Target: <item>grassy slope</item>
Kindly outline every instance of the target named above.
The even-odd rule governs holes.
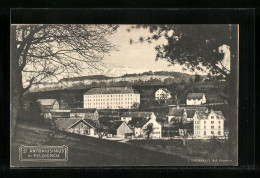
[[[162,153],[141,148],[135,146],[117,142],[113,141],[105,140],[70,134],[61,133],[62,138],[57,138],[48,136],[52,131],[47,129],[38,127],[24,123],[18,125],[17,132],[17,138],[15,142],[11,146],[11,165],[21,167],[51,167],[55,166],[62,167],[76,167],[99,166],[167,166],[171,166],[194,165],[186,160],[175,156]],[[22,145],[67,145],[69,149],[69,160],[66,162],[20,162],[18,158],[18,148]]]

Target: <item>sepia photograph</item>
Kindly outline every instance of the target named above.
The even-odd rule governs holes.
[[[238,166],[238,113],[239,25],[235,24],[11,24],[10,29],[10,87],[11,101],[10,122],[10,167],[94,167],[137,166]]]

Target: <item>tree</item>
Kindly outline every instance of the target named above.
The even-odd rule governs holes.
[[[19,117],[22,97],[28,91],[32,85],[51,80],[58,80],[61,75],[80,75],[82,71],[94,69],[98,69],[102,62],[104,55],[112,50],[115,50],[115,46],[108,41],[107,37],[115,32],[118,26],[116,25],[12,25],[11,28],[11,104],[11,139],[15,134],[17,122]]]
[[[151,139],[150,138],[151,133],[152,135],[153,129],[154,131],[153,124],[151,123],[149,124],[148,124],[144,130],[143,130],[145,135],[146,135],[147,140]]]
[[[224,76],[229,84],[229,95],[228,95],[230,107],[230,119],[232,120],[229,127],[230,131],[229,140],[229,158],[235,162],[237,162],[237,158],[238,134],[237,136],[238,116],[237,108],[238,102],[238,84],[237,80],[238,76],[238,25],[220,25],[137,25],[128,30],[142,28],[148,29],[151,35],[147,37],[140,37],[139,40],[140,43],[146,42],[150,43],[154,40],[157,40],[164,36],[168,43],[156,46],[157,53],[155,59],[158,60],[160,59],[165,60],[172,64],[177,64],[184,65],[186,70],[188,69],[192,71],[198,70],[201,71],[209,70],[213,74],[220,74]],[[225,53],[224,46],[226,51],[230,51],[230,56],[225,59]],[[130,44],[138,42],[131,39],[129,40]]]

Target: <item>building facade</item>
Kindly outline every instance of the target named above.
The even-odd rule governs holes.
[[[166,88],[162,88],[158,89],[155,93],[155,100],[166,100],[171,98],[171,94],[169,90]]]
[[[130,109],[132,108],[140,105],[140,95],[136,90],[131,87],[110,87],[108,88],[93,88],[86,92],[83,97],[84,103],[84,108],[109,109]]]
[[[206,97],[204,93],[188,93],[186,100],[186,105],[201,105],[205,103],[206,103]]]
[[[143,118],[147,119],[151,118],[155,120],[156,120],[156,116],[155,116],[154,112],[124,112],[121,116],[121,121],[123,121],[127,123],[128,125],[129,121],[130,121],[134,118]]]
[[[201,137],[220,136],[224,136],[224,121],[225,119],[221,111],[197,111],[194,116],[194,125],[193,123],[194,129],[194,136]]]
[[[152,124],[153,128],[153,130],[150,136],[150,138],[155,139],[160,139],[162,136],[162,131],[161,127],[162,128],[160,124],[154,119],[147,119],[145,118],[140,121],[141,122],[136,123],[136,124],[134,128],[134,133],[135,137],[145,137],[147,136],[145,132],[146,129],[149,124]]]

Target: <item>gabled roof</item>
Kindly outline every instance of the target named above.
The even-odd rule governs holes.
[[[77,119],[65,118],[61,118],[57,120],[56,119],[55,123],[57,127],[57,128],[62,130],[67,129],[82,119]]]
[[[195,114],[196,110],[186,110],[187,116],[187,118],[193,118],[194,114]]]
[[[109,130],[116,130],[121,126],[124,121],[115,120],[109,127]]]
[[[120,94],[135,93],[139,93],[136,90],[131,87],[109,87],[105,88],[93,88],[89,90],[85,93],[83,94],[85,95],[100,94]]]
[[[38,102],[43,106],[49,106],[52,105],[50,106],[54,105],[54,103],[58,100],[54,99],[38,99],[37,102]]]
[[[161,90],[162,90],[167,93],[171,93],[170,92],[167,88],[161,88],[156,91]]]
[[[170,108],[169,107],[169,111],[168,116],[183,116],[184,113],[184,109]]]
[[[132,117],[141,118],[145,118],[149,117],[153,114],[155,113],[153,112],[122,112],[124,113],[120,116],[123,117]]]
[[[187,98],[188,99],[202,99],[203,95],[206,95],[203,93],[188,93]]]
[[[142,119],[134,125],[136,126],[134,127],[141,128],[151,119],[142,118],[144,119]]]
[[[72,108],[71,111],[71,113],[95,113],[96,109],[92,109],[80,108]]]
[[[221,111],[211,111],[211,112],[209,111],[210,112],[200,111],[196,111],[196,112],[198,119],[208,119],[208,117],[212,112],[216,115],[218,119],[225,119]]]

